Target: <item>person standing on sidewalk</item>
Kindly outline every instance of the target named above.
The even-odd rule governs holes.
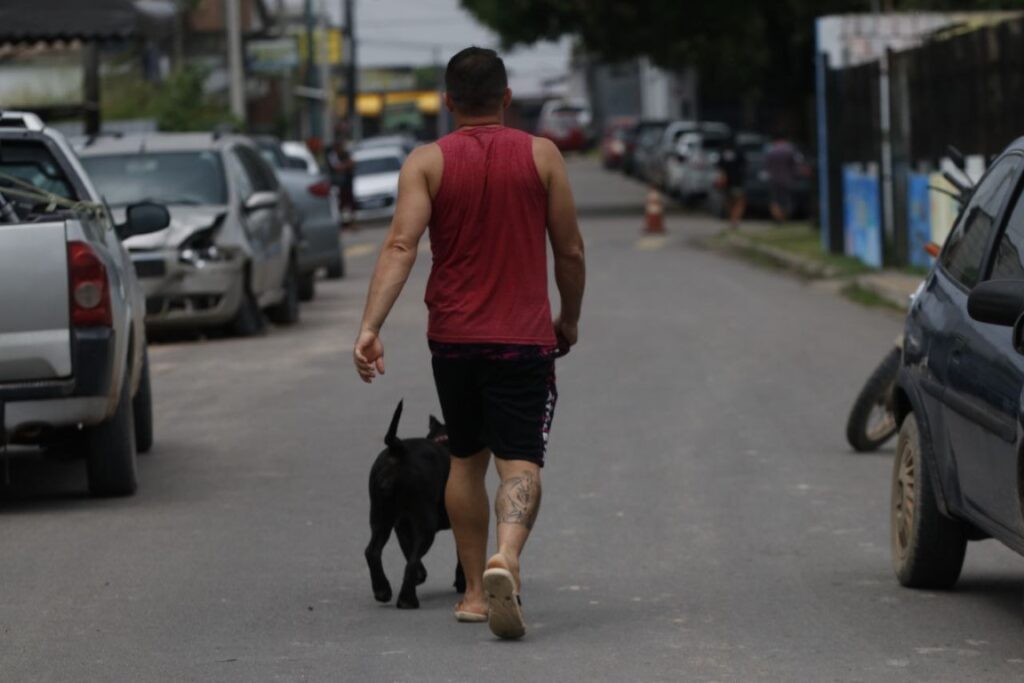
[[[793,207],[793,194],[799,160],[799,154],[793,144],[784,135],[778,134],[769,145],[765,154],[765,169],[768,175],[770,194],[770,211],[773,219],[778,223],[783,223],[792,215]]]
[[[746,197],[745,190],[747,163],[745,155],[734,135],[722,151],[718,165],[720,175],[721,189],[724,195],[726,213],[731,229],[737,229],[744,215],[746,207]]]
[[[456,130],[435,143],[414,149],[401,170],[395,216],[372,278],[361,328],[353,353],[357,372],[366,383],[385,371],[381,329],[412,269],[421,237],[429,224],[433,263],[426,294],[429,317],[428,337],[436,386],[448,431],[452,460],[445,501],[466,579],[466,593],[454,612],[459,621],[488,621],[493,632],[501,638],[519,638],[526,632],[520,607],[520,555],[537,517],[541,496],[541,473],[556,400],[554,357],[576,343],[585,281],[584,249],[564,160],[552,142],[503,126],[504,112],[512,100],[503,60],[492,50],[470,47],[453,56],[447,65],[445,105],[454,115]],[[485,480],[492,452],[501,482],[496,493],[497,553],[487,559],[489,504]],[[548,295],[546,244],[550,241],[561,310],[553,320]]]

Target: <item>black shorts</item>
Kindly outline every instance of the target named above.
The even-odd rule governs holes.
[[[554,360],[550,358],[519,359],[513,360],[478,358],[445,358],[434,355],[433,370],[439,398],[448,433],[448,444],[454,457],[468,457],[488,448],[496,457],[508,460],[526,460],[542,467],[557,397]]]

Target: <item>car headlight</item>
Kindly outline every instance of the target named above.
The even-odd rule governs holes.
[[[201,268],[208,263],[216,263],[225,261],[231,258],[230,252],[217,246],[214,241],[221,222],[219,220],[213,225],[195,232],[179,246],[179,261],[197,268]]]

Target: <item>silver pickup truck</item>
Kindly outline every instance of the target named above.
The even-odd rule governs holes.
[[[69,445],[86,457],[89,491],[95,495],[129,495],[136,490],[136,453],[148,450],[153,440],[151,400],[144,324],[145,302],[129,257],[120,243],[125,237],[164,229],[170,220],[166,208],[155,204],[129,206],[124,224],[116,225],[65,139],[31,114],[0,111],[0,452],[11,446]]]

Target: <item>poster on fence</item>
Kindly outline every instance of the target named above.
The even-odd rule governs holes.
[[[881,236],[881,224],[878,175],[876,170],[871,168],[865,170],[858,165],[846,165],[843,170],[844,206],[844,231],[845,251],[847,255],[856,257],[869,266],[881,269],[882,263]]]

